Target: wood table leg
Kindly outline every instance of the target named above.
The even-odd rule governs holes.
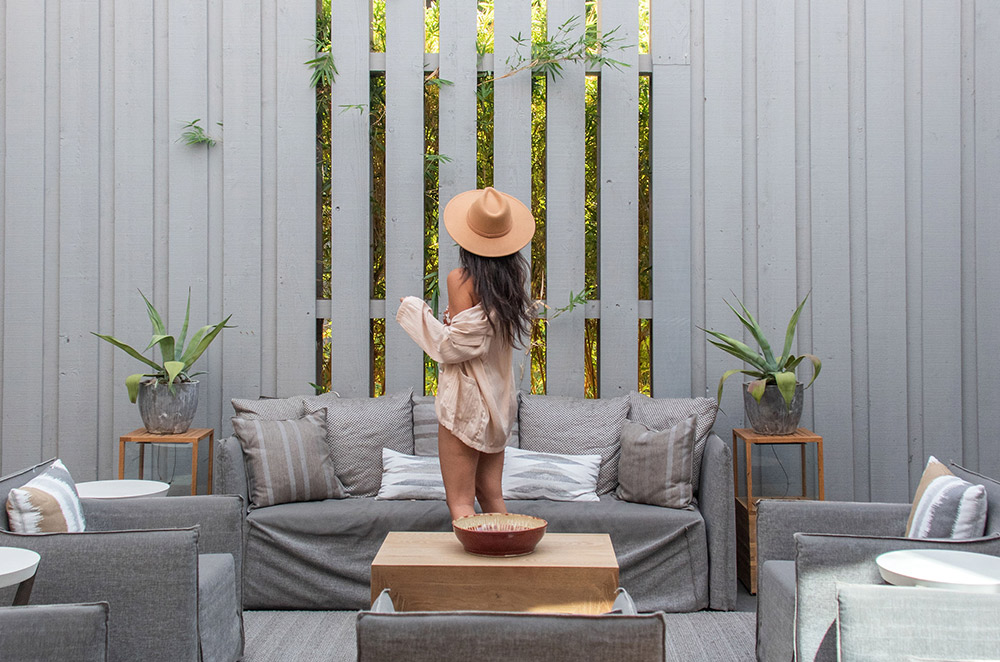
[[[138,443],[139,449],[139,473],[138,477],[140,480],[145,478],[144,471],[144,452],[146,444],[143,442]]]
[[[197,495],[197,479],[198,457],[198,449],[199,443],[197,439],[191,441],[192,451],[191,495]]]
[[[125,441],[120,438],[119,447],[119,457],[118,478],[119,480],[124,479],[125,451]]]
[[[214,429],[208,435],[209,450],[208,453],[208,463],[207,486],[207,494],[213,494],[213,460],[214,438]]]

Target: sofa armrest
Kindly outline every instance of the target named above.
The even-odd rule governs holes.
[[[30,653],[34,659],[104,661],[108,660],[108,631],[109,609],[107,601],[89,604],[36,605],[15,607],[0,607],[0,650],[16,654],[16,650],[24,654]]]
[[[794,533],[817,533],[885,536],[889,535],[902,536],[905,532],[905,524],[910,508],[909,504],[763,499],[757,503],[756,543],[758,569],[768,560],[791,560],[795,558]]]
[[[796,533],[794,537],[796,549],[796,601],[795,640],[796,660],[837,660],[835,620],[837,616],[837,583],[879,585],[883,583],[875,559],[880,554],[895,550],[925,548],[954,549],[1000,556],[1000,536],[967,540],[918,539],[896,537],[814,534]]]
[[[129,531],[91,531],[75,533],[19,534],[0,531],[0,544],[32,549],[40,554],[41,558],[35,577],[30,600],[30,604],[49,604],[106,601],[110,606],[109,636],[116,659],[157,659],[190,660],[197,659],[199,647],[198,626],[198,529],[181,529]]]
[[[698,501],[698,507],[705,521],[709,556],[709,604],[712,609],[723,610],[735,609],[736,602],[736,568],[735,509],[732,450],[715,434],[711,433],[706,442],[701,468]]]
[[[243,498],[245,506],[249,504],[249,492],[248,479],[241,445],[236,437],[230,437],[217,440],[215,451],[215,466],[213,476],[213,494],[224,494],[237,495]]]
[[[93,531],[113,531],[199,527],[198,550],[201,554],[224,553],[232,555],[236,572],[238,597],[242,605],[242,576],[245,533],[244,526],[245,502],[239,497],[231,495],[207,495],[130,499],[81,499],[88,530]]]

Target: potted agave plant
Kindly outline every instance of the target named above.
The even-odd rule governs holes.
[[[748,364],[750,368],[739,368],[726,371],[719,381],[717,398],[721,400],[723,385],[730,376],[739,373],[755,378],[743,384],[745,412],[753,430],[761,434],[778,435],[792,434],[797,429],[802,410],[804,388],[810,387],[821,371],[821,360],[812,354],[792,355],[791,350],[798,319],[807,299],[808,294],[797,307],[788,324],[782,353],[776,357],[760,326],[741,301],[737,297],[742,313],[726,302],[753,337],[758,346],[757,350],[740,341],[719,332],[701,329],[714,338],[708,342]],[[813,367],[812,379],[804,386],[797,379],[795,370],[804,359],[809,359]]]
[[[189,428],[197,409],[198,381],[191,378],[205,372],[189,372],[192,366],[221,331],[226,327],[231,315],[215,325],[202,326],[186,343],[190,311],[190,293],[189,289],[185,318],[178,338],[168,334],[161,317],[154,306],[141,292],[153,330],[152,338],[144,352],[158,345],[162,359],[159,364],[131,346],[111,336],[91,332],[96,336],[112,344],[148,366],[150,370],[128,376],[125,381],[130,401],[139,405],[140,414],[147,432],[160,434],[183,433]]]

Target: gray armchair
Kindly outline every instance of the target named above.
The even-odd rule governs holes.
[[[32,605],[106,601],[110,606],[109,629],[109,660],[237,660],[243,655],[243,630],[241,602],[243,533],[243,502],[238,496],[194,496],[121,500],[82,500],[87,531],[78,533],[19,534],[10,532],[5,510],[0,513],[0,545],[34,549],[41,557],[30,599]],[[25,483],[49,466],[50,461],[0,479],[0,498],[4,504],[9,490]]]
[[[53,660],[75,660],[79,662],[105,662],[108,658],[108,603],[0,607],[0,650],[4,659],[13,662],[49,662]]]
[[[955,474],[971,482],[986,485],[988,506],[986,536],[972,540],[922,540],[903,537],[911,504],[762,500],[758,505],[757,531],[758,593],[757,630],[757,658],[762,662],[837,661],[837,584],[883,585],[875,560],[880,553],[900,549],[931,548],[959,549],[1000,556],[1000,483],[953,464],[949,467]]]

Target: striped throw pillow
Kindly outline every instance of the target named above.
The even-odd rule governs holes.
[[[668,430],[660,431],[651,430],[643,424],[626,422],[621,435],[621,455],[619,465],[619,485],[616,496],[626,501],[672,508],[688,508],[693,498],[692,477],[692,467],[697,415],[691,415]]]
[[[445,491],[439,462],[437,456],[420,456],[403,454],[384,447],[382,453],[383,474],[381,486],[375,498],[383,500],[400,500],[404,499],[427,500],[445,500]]]
[[[249,488],[250,508],[258,508],[288,502],[313,501],[347,496],[337,476],[326,442],[326,409],[321,409],[297,420],[265,420],[236,417],[232,419],[233,428],[245,454]]]
[[[601,455],[568,455],[531,451],[508,447],[505,451],[505,459],[502,478],[503,498],[509,500],[542,499],[557,501],[599,501],[596,491],[601,463]]]
[[[634,391],[629,394],[629,420],[643,424],[654,430],[666,430],[681,422],[693,413],[698,415],[694,444],[694,453],[692,465],[692,484],[695,491],[699,489],[701,467],[705,444],[714,424],[718,410],[718,402],[713,398],[651,398],[639,392]]]
[[[85,521],[75,484],[68,470],[60,460],[56,459],[46,470],[22,486],[10,490],[6,506],[11,531],[21,533],[80,532],[85,531]]]
[[[906,535],[910,538],[934,538],[967,539],[982,536],[985,528],[987,511],[986,490],[983,485],[975,485],[955,476],[931,455],[916,494]]]

